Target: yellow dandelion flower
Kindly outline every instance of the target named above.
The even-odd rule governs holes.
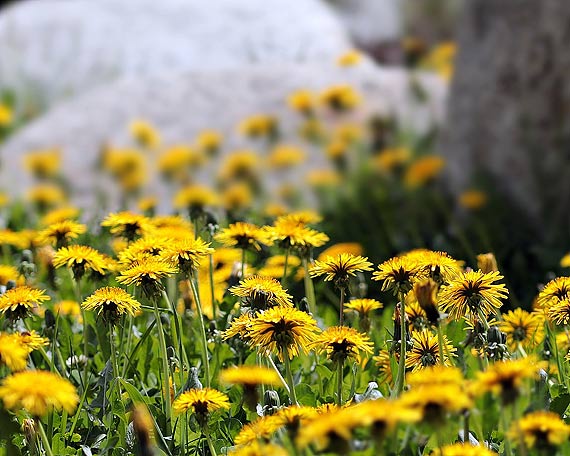
[[[31,350],[28,346],[24,345],[18,334],[0,333],[0,365],[5,365],[12,371],[20,371],[25,369],[27,365],[27,360]]]
[[[57,268],[64,267],[71,269],[76,280],[80,280],[86,272],[91,271],[99,274],[104,275],[107,268],[107,262],[105,257],[98,251],[88,246],[80,245],[74,245],[67,247],[63,247],[57,250],[53,258],[53,265]]]
[[[141,146],[148,149],[155,149],[160,146],[161,140],[158,130],[151,124],[147,121],[140,119],[136,119],[129,124],[129,131],[134,140]]]
[[[301,147],[283,144],[273,148],[267,160],[269,167],[277,169],[285,169],[293,167],[303,162],[306,158],[306,153]]]
[[[377,281],[382,281],[382,291],[392,290],[394,294],[405,293],[409,292],[412,288],[415,281],[424,278],[425,274],[421,267],[413,257],[400,256],[390,259],[379,265],[378,271],[375,271],[372,278]]]
[[[289,453],[282,447],[272,443],[260,444],[257,440],[247,445],[243,445],[230,450],[228,454],[231,456],[269,456],[267,455],[276,456],[287,456]]]
[[[207,421],[208,415],[217,410],[225,409],[229,409],[230,405],[229,398],[223,393],[217,390],[210,388],[205,388],[201,389],[191,389],[179,395],[173,403],[172,406],[175,413],[179,414],[187,412],[194,412],[199,423],[203,426]]]
[[[324,281],[334,281],[335,285],[339,287],[346,287],[348,283],[350,276],[355,276],[357,272],[372,271],[372,265],[366,257],[356,256],[346,253],[342,253],[334,257],[328,257],[322,261],[316,260],[309,271],[311,277],[318,277],[325,274]]]
[[[275,255],[268,258],[263,266],[257,271],[257,275],[261,276],[270,277],[277,279],[281,279],[284,271],[285,255]],[[293,271],[301,265],[301,260],[299,257],[292,255],[287,256],[288,271]]]
[[[372,158],[372,166],[377,170],[383,173],[389,173],[401,169],[404,165],[410,161],[412,153],[407,147],[398,147],[383,150]]]
[[[35,417],[42,417],[52,410],[60,411],[64,410],[69,414],[73,414],[77,406],[79,399],[74,386],[67,380],[52,372],[35,370],[31,370],[16,373],[5,378],[0,386],[0,395],[6,408],[14,411],[24,409]]]
[[[229,291],[236,296],[241,297],[243,304],[257,311],[276,306],[292,307],[292,297],[282,287],[280,283],[274,278],[255,275],[244,279],[236,286],[232,287]]]
[[[428,386],[438,385],[442,388],[451,385],[463,387],[466,382],[460,369],[456,367],[438,364],[431,366],[426,366],[424,369],[412,371],[406,378],[407,383],[409,384],[410,388],[420,388]]]
[[[406,368],[410,368],[414,371],[420,370],[428,366],[433,366],[441,363],[439,351],[438,335],[432,333],[428,330],[421,331],[412,331],[411,335],[412,339],[412,348],[408,353],[406,360]],[[456,349],[447,338],[444,334],[443,339],[443,365],[451,365],[450,357],[456,356]]]
[[[84,225],[71,220],[66,220],[61,222],[55,223],[50,225],[46,228],[38,233],[37,238],[38,244],[42,245],[49,244],[58,248],[66,245],[70,241],[79,237],[79,235],[83,234],[87,231],[87,227]]]
[[[56,314],[65,315],[69,316],[81,322],[82,321],[81,312],[81,308],[78,302],[73,300],[62,300],[54,305],[54,310]]]
[[[561,267],[566,268],[570,267],[570,253],[565,254],[560,261],[560,265]]]
[[[108,322],[114,322],[124,314],[129,314],[133,317],[140,309],[140,303],[128,293],[122,289],[117,287],[105,287],[97,290],[83,301],[82,307],[86,310],[96,311],[98,315],[103,315],[103,319]]]
[[[503,283],[494,283],[504,278],[497,272],[484,273],[480,271],[468,271],[466,272],[460,272],[457,277],[448,284],[441,288],[438,298],[441,310],[449,313],[450,317],[457,320],[467,316],[481,317],[486,317],[497,309],[503,305],[502,300],[507,298],[508,291]]]
[[[6,291],[0,297],[0,312],[12,319],[18,319],[23,318],[43,303],[50,300],[50,297],[46,295],[44,291],[27,286],[19,286]]]
[[[414,189],[432,182],[441,172],[445,165],[445,161],[442,157],[434,155],[430,155],[418,159],[409,166],[404,175],[404,183],[409,189]]]
[[[69,220],[74,220],[78,218],[80,211],[78,208],[70,206],[67,206],[58,208],[52,210],[46,214],[41,218],[41,225],[46,226],[46,227],[55,224]]]
[[[461,386],[450,383],[443,387],[440,385],[425,385],[419,388],[413,388],[401,395],[400,398],[401,404],[405,407],[414,410],[421,411],[424,421],[437,425],[444,423],[447,413],[457,413],[470,408],[474,405],[471,399]]]
[[[361,318],[368,315],[375,310],[383,308],[383,304],[375,299],[362,298],[360,299],[352,299],[345,303],[344,308],[345,306],[344,312],[357,312]]]
[[[27,331],[15,334],[19,338],[22,345],[26,347],[30,351],[37,350],[49,344],[49,339],[41,336],[34,330],[30,330],[32,331]]]
[[[5,103],[0,103],[0,128],[4,127],[8,127],[13,121],[14,115],[13,111],[11,107]]]
[[[317,104],[317,98],[315,94],[311,91],[302,89],[294,92],[290,94],[287,98],[287,103],[289,107],[293,110],[305,115],[309,115],[313,113],[316,108]]]
[[[562,420],[558,414],[548,411],[536,411],[527,414],[511,426],[509,434],[509,438],[516,442],[522,432],[525,445],[529,448],[535,448],[554,454],[556,451],[554,447],[560,446],[567,441],[570,435],[570,427]]]
[[[539,308],[547,309],[561,301],[570,299],[570,277],[557,277],[546,284],[540,292],[537,299],[537,303]]]
[[[413,423],[419,421],[422,417],[421,411],[403,406],[398,400],[377,399],[379,400],[368,400],[357,404],[349,409],[354,414],[359,417],[362,426],[372,426],[372,431],[371,433],[376,440],[382,440],[388,433],[392,432],[399,423]]]
[[[306,178],[307,183],[312,187],[316,189],[321,189],[333,187],[337,185],[341,182],[341,177],[338,172],[333,170],[329,170],[317,169],[318,170],[313,170],[307,173]]]
[[[150,257],[152,256],[157,257],[161,255],[167,246],[171,245],[172,241],[169,239],[161,236],[147,235],[149,236],[142,237],[132,242],[118,253],[118,259],[120,264],[126,267],[139,260],[144,257]]]
[[[281,361],[287,356],[290,360],[300,352],[306,352],[315,340],[317,335],[320,331],[315,321],[310,315],[295,308],[276,306],[262,312],[251,320],[248,330],[249,343],[260,350],[276,353]]]
[[[228,211],[236,211],[250,207],[252,203],[253,199],[252,191],[249,185],[243,182],[237,182],[229,185],[224,191],[222,195],[223,206]]]
[[[362,54],[357,50],[351,50],[346,52],[339,56],[337,60],[337,64],[342,67],[347,67],[354,66],[358,64],[362,61]]]
[[[161,280],[170,276],[178,272],[177,267],[160,258],[154,257],[144,257],[132,263],[127,269],[123,270],[117,279],[118,282],[125,285],[134,285],[142,287],[144,293],[149,297],[154,297],[162,291],[162,287]]]
[[[202,261],[215,251],[210,247],[210,243],[205,242],[200,238],[195,239],[188,237],[186,238],[177,240],[171,243],[164,248],[161,254],[161,258],[177,267],[179,271],[189,276],[193,274],[199,268]]]
[[[244,250],[246,249],[261,250],[261,244],[266,244],[268,241],[267,236],[261,228],[252,224],[244,222],[237,222],[230,225],[226,228],[222,230],[216,235],[215,239],[223,245],[227,247],[236,247]]]
[[[170,229],[182,231],[181,236],[184,237],[188,236],[191,233],[193,233],[193,226],[191,222],[185,218],[179,215],[155,215],[150,221],[153,227],[160,231],[161,230],[166,229],[170,230]],[[168,237],[167,235],[162,237]]]
[[[443,446],[439,449],[434,450],[430,455],[433,456],[498,456],[498,453],[490,450],[483,445],[474,446],[470,444],[458,443]]]
[[[354,256],[362,256],[364,252],[362,245],[358,243],[338,243],[329,247],[319,254],[317,258],[319,261],[323,261],[328,256],[334,257],[342,253],[346,253],[350,254]]]
[[[373,351],[373,344],[367,335],[359,332],[353,328],[342,326],[333,326],[320,333],[310,347],[322,352],[326,352],[328,358],[334,362],[343,362],[348,358],[352,358],[358,363],[360,363],[361,355],[366,354],[372,355]]]
[[[404,257],[413,261],[415,261],[422,270],[424,274],[428,276],[438,284],[446,283],[457,276],[462,270],[462,262],[456,260],[445,252],[426,250],[428,249],[416,249],[401,255]]]
[[[139,214],[125,211],[126,212],[112,213],[110,214],[102,221],[101,226],[108,227],[112,235],[124,237],[129,241],[133,240],[137,237],[143,236],[152,232],[153,226],[149,218]]]
[[[178,209],[187,209],[192,216],[203,211],[206,206],[214,206],[218,204],[218,198],[215,192],[207,187],[199,185],[190,185],[181,189],[175,196],[173,202],[174,207]]]
[[[196,139],[196,142],[200,149],[205,152],[209,155],[214,155],[219,150],[221,146],[223,141],[223,137],[221,133],[215,130],[208,129],[203,131],[199,133]]]
[[[406,302],[405,309],[406,319],[410,331],[421,331],[429,327],[429,321],[426,313],[415,298],[414,293],[410,292],[405,297]]]
[[[267,235],[267,239],[272,243],[278,243],[279,246],[284,249],[292,248],[303,256],[309,255],[313,248],[319,247],[325,244],[330,239],[327,235],[305,226],[294,218],[286,217],[279,217],[272,226],[263,227],[263,229]]]
[[[279,375],[272,369],[261,366],[244,366],[234,367],[223,370],[220,374],[220,382],[231,385],[236,384],[247,386],[255,386],[263,384],[271,386],[277,386],[282,384]]]
[[[241,133],[252,138],[264,137],[273,138],[277,136],[278,132],[278,121],[274,116],[262,114],[256,114],[244,119],[240,124],[238,128]]]
[[[499,326],[502,332],[507,335],[507,343],[511,350],[515,351],[519,344],[526,348],[530,348],[539,344],[544,339],[544,319],[539,313],[535,312],[530,313],[522,309],[518,308],[503,315],[503,318]],[[570,310],[568,310],[568,318],[570,318]]]
[[[60,204],[66,200],[66,196],[64,192],[60,187],[53,184],[44,184],[40,185],[37,185],[29,189],[26,196],[28,201],[38,206],[42,211],[46,209]]]
[[[352,407],[336,409],[322,413],[300,429],[296,441],[297,444],[302,450],[313,443],[320,449],[326,451],[330,449],[330,444],[334,443],[334,452],[341,454],[349,454],[350,450],[349,443],[352,437],[353,430],[357,427],[362,425],[361,416],[357,415],[352,412]]]
[[[486,205],[488,199],[486,193],[479,190],[473,189],[465,191],[459,195],[458,199],[459,205],[466,209],[474,211],[480,209]]]
[[[493,253],[486,253],[477,255],[477,263],[478,269],[485,273],[491,272],[498,271],[497,261]]]
[[[331,109],[338,111],[346,111],[352,109],[361,103],[361,96],[354,88],[348,85],[334,85],[323,91],[319,96],[321,103]]]
[[[186,179],[190,178],[190,168],[197,168],[205,162],[205,157],[199,152],[187,145],[175,145],[164,150],[158,159],[157,166],[159,171],[165,179],[184,181]]]
[[[249,331],[251,324],[254,319],[253,315],[249,313],[245,313],[236,318],[232,320],[229,326],[223,334],[223,339],[226,340],[236,336],[239,336],[242,340],[247,341],[249,340]]]
[[[275,415],[266,415],[250,423],[243,426],[239,433],[235,436],[234,443],[237,445],[249,445],[254,443],[259,440],[263,441],[267,443],[271,437],[281,426],[281,422]]]
[[[259,170],[261,161],[261,159],[258,154],[250,150],[236,150],[226,157],[220,169],[219,178],[223,182],[227,182],[233,180],[237,180],[256,181]]]
[[[488,392],[492,392],[500,395],[504,405],[512,403],[518,396],[523,385],[524,380],[534,378],[538,378],[538,373],[540,366],[533,357],[513,360],[503,361],[499,361],[489,366],[487,370],[483,372],[478,372],[477,380],[474,386],[474,391],[478,394]]]
[[[3,265],[3,263],[0,267],[0,285],[5,286],[8,281],[12,280],[19,283],[20,272],[14,266],[10,265]]]
[[[158,198],[154,196],[145,196],[140,198],[137,202],[137,206],[139,210],[140,210],[144,213],[154,213],[159,202]]]
[[[24,155],[24,165],[27,170],[35,176],[41,179],[55,176],[60,171],[61,163],[61,151],[58,149],[49,149],[47,150],[43,150],[31,152]]]

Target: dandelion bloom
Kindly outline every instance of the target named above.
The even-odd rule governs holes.
[[[256,114],[244,119],[239,126],[239,131],[243,134],[252,138],[264,137],[273,138],[278,134],[278,121],[274,116],[262,114]]]
[[[276,386],[281,384],[280,378],[275,370],[261,366],[240,366],[226,369],[220,373],[220,382],[228,384],[237,384],[247,386],[254,386],[262,384]]]
[[[352,407],[346,408],[334,408],[319,415],[301,428],[298,434],[296,441],[297,445],[302,449],[306,448],[309,444],[313,443],[320,449],[326,451],[329,449],[339,454],[349,454],[349,442],[352,437],[353,430],[362,424],[362,417],[352,412]],[[334,443],[334,448],[329,447]]]
[[[243,303],[255,310],[264,310],[271,307],[277,306],[292,307],[292,297],[283,289],[281,285],[276,279],[269,277],[264,277],[255,275],[244,279],[236,286],[229,289],[232,294],[242,298]]]
[[[458,275],[462,270],[462,262],[457,261],[445,252],[437,251],[433,251],[425,249],[415,249],[403,255],[403,257],[416,262],[422,273],[426,275],[433,280],[439,285],[447,283]]]
[[[323,246],[330,238],[325,234],[317,231],[305,226],[298,218],[283,217],[279,217],[276,221],[273,226],[268,226],[263,229],[267,235],[268,240],[272,243],[277,242],[280,247],[285,249],[292,248],[298,251],[302,256],[306,256],[313,248]]]
[[[354,299],[347,301],[344,305],[345,309],[343,310],[346,312],[356,312],[362,317],[368,315],[375,310],[383,308],[383,304],[375,299],[363,298],[359,299]]]
[[[287,429],[296,433],[299,429],[301,425],[303,425],[313,419],[318,415],[317,409],[312,407],[295,405],[282,408],[277,411],[274,416],[277,417],[281,425],[286,427]]]
[[[498,453],[490,450],[483,445],[474,446],[470,444],[458,443],[446,445],[434,450],[431,454],[431,456],[498,456]]]
[[[357,272],[370,271],[372,265],[366,257],[356,256],[346,253],[342,253],[334,257],[328,257],[322,261],[316,260],[310,270],[310,277],[317,277],[325,274],[324,281],[333,281],[337,287],[346,287],[348,283],[350,276],[355,276]]]
[[[498,271],[498,267],[496,258],[493,253],[485,253],[477,255],[477,265],[480,270],[485,273],[496,271]]]
[[[306,154],[304,150],[298,147],[289,145],[277,145],[271,152],[267,160],[269,167],[277,169],[285,169],[290,168],[303,162],[306,158]]]
[[[223,334],[223,339],[226,340],[233,337],[238,336],[245,341],[249,341],[249,330],[251,323],[255,317],[250,313],[245,313],[232,320],[229,326]]]
[[[53,259],[53,264],[56,268],[65,267],[71,269],[76,280],[80,280],[87,271],[92,271],[104,275],[107,268],[107,262],[104,256],[99,252],[91,247],[82,245],[73,245],[68,247],[63,247],[57,250]]]
[[[546,284],[540,292],[537,299],[538,307],[547,309],[561,301],[570,299],[570,277],[557,277]]]
[[[127,245],[127,246],[118,253],[118,258],[119,262],[122,266],[129,267],[132,263],[141,259],[144,257],[159,257],[163,252],[166,247],[172,244],[173,240],[161,236],[147,235],[136,240]]]
[[[153,257],[144,257],[139,260],[134,262],[117,277],[118,282],[125,285],[133,285],[140,286],[148,297],[153,297],[160,293],[163,288],[161,282],[161,280],[170,276],[178,272],[177,268],[173,265],[159,258]]]
[[[357,50],[351,50],[344,53],[337,58],[337,65],[344,67],[354,66],[361,62],[363,57],[361,53]]]
[[[213,412],[220,409],[228,409],[230,406],[229,398],[223,393],[215,389],[209,388],[191,389],[179,395],[173,403],[172,406],[175,413],[180,414],[190,411],[195,413],[198,421],[202,425],[206,424],[208,415]]]
[[[38,233],[37,242],[42,245],[47,244],[58,247],[64,246],[70,241],[77,238],[80,234],[84,234],[88,229],[85,225],[69,220],[58,222],[50,225],[46,228]]]
[[[321,252],[317,258],[320,261],[322,261],[329,256],[334,257],[342,253],[348,253],[354,256],[362,256],[364,251],[362,245],[358,243],[338,243],[332,245]]]
[[[382,291],[393,290],[393,294],[406,293],[411,290],[414,281],[423,277],[421,266],[412,258],[403,256],[390,259],[379,265],[378,270],[373,273],[373,280],[382,281]]]
[[[170,263],[174,264],[180,271],[188,276],[192,275],[199,267],[202,260],[206,258],[215,251],[210,247],[210,243],[205,242],[200,238],[193,238],[187,237],[175,241],[167,245],[161,254],[161,258]]]
[[[59,207],[50,211],[41,218],[41,223],[43,226],[47,226],[68,220],[75,220],[79,215],[80,211],[78,208],[70,206],[65,206],[63,207]]]
[[[102,313],[104,320],[114,322],[123,314],[127,313],[133,316],[140,310],[140,303],[128,293],[122,289],[117,287],[105,287],[97,290],[91,295],[84,300],[82,307],[86,310],[91,310],[96,311],[100,316]]]
[[[445,161],[442,157],[434,155],[421,157],[409,166],[404,175],[404,184],[411,189],[415,189],[432,181],[438,176],[445,165]]]
[[[555,452],[555,447],[559,446],[566,442],[570,435],[570,426],[565,423],[558,414],[548,411],[536,411],[527,414],[510,427],[509,437],[514,441],[517,441],[521,433],[525,444],[529,448],[536,448],[548,452]]]
[[[207,187],[199,185],[190,185],[180,189],[174,197],[173,204],[176,209],[187,209],[193,217],[197,213],[202,212],[206,206],[214,206],[218,204],[218,197],[214,191]]]
[[[29,370],[16,373],[4,379],[0,387],[0,395],[6,408],[15,411],[22,408],[35,417],[42,417],[52,410],[65,410],[68,414],[73,414],[77,406],[79,399],[74,386],[67,380],[52,372],[36,370]]]
[[[397,400],[377,399],[379,400],[367,400],[357,404],[353,407],[349,409],[354,414],[358,416],[363,426],[372,426],[372,434],[377,441],[382,439],[389,433],[393,431],[397,424],[402,423],[413,423],[419,421],[422,416],[421,411],[404,406]]]
[[[50,300],[50,297],[46,295],[44,291],[27,286],[20,286],[8,290],[0,296],[0,312],[11,318],[18,319],[27,316],[29,312],[36,308],[44,302]]]
[[[474,211],[480,209],[486,205],[488,199],[486,193],[479,190],[473,189],[465,191],[459,195],[458,200],[459,203],[463,208]]]
[[[400,400],[402,405],[413,410],[422,411],[423,420],[435,425],[441,425],[445,420],[447,413],[458,413],[471,408],[473,405],[472,401],[460,385],[450,383],[443,387],[437,384],[431,385],[427,385],[417,388],[413,388],[401,395]]]
[[[507,343],[512,350],[516,350],[519,344],[525,347],[533,347],[542,342],[544,335],[544,318],[539,314],[535,312],[530,313],[522,309],[518,308],[503,315],[503,319],[499,326],[501,330],[507,335]],[[570,318],[570,312],[567,317]]]
[[[285,354],[291,359],[299,354],[299,350],[305,352],[314,341],[319,330],[314,319],[308,314],[292,307],[287,307],[275,306],[259,314],[258,316],[251,320],[248,332],[249,341],[250,345],[257,347],[260,351],[269,351],[278,354],[279,359],[283,360]]]
[[[445,366],[438,364],[439,365],[428,366],[423,369],[412,372],[406,377],[407,382],[411,388],[419,388],[432,385],[438,385],[441,387],[445,387],[449,385],[462,386],[466,383],[462,373],[459,368],[451,366]]]
[[[151,124],[147,121],[140,119],[138,119],[131,122],[129,126],[129,131],[135,141],[141,146],[150,149],[155,149],[160,146],[161,139],[158,130]]]
[[[274,456],[287,456],[289,453],[282,447],[275,444],[269,443],[260,443],[257,441],[252,441],[250,444],[239,446],[229,450],[228,456],[265,456],[269,455]]]
[[[40,178],[53,177],[59,172],[61,165],[61,151],[58,149],[50,149],[46,150],[41,150],[27,153],[23,158],[25,168],[35,176]]]
[[[317,99],[316,95],[312,92],[308,90],[299,90],[292,93],[287,97],[287,103],[289,107],[293,110],[305,115],[309,115],[313,113],[317,105]]]
[[[352,358],[358,363],[362,354],[373,354],[373,344],[367,335],[359,332],[353,328],[342,326],[334,326],[328,328],[317,336],[311,347],[315,348],[319,351],[326,352],[328,358],[335,362],[344,362],[348,357]]]
[[[26,348],[30,351],[37,350],[49,344],[49,339],[41,336],[34,330],[17,333],[15,335]]]
[[[411,335],[412,339],[412,348],[408,353],[406,360],[406,368],[411,368],[414,372],[428,366],[432,366],[438,364],[442,364],[440,357],[438,336],[432,333],[428,330],[412,331]],[[450,357],[455,356],[456,350],[444,334],[443,339],[443,365],[450,365]]]
[[[100,225],[109,228],[111,233],[116,236],[123,236],[130,242],[139,236],[143,236],[153,229],[152,223],[148,217],[138,214],[126,211],[115,213],[109,214]]]
[[[392,357],[388,350],[380,350],[378,354],[373,357],[375,364],[378,368],[379,374],[379,380],[387,383],[392,384],[393,380],[391,363]]]
[[[231,224],[216,235],[216,240],[227,247],[236,247],[242,249],[252,249],[257,251],[261,251],[261,244],[266,244],[268,241],[267,236],[261,228],[252,224],[244,222],[235,222],[237,223]]]
[[[320,100],[322,104],[336,111],[344,111],[349,110],[357,106],[361,101],[361,97],[355,89],[348,85],[333,85],[323,91],[320,95]]]
[[[29,201],[37,205],[42,210],[58,205],[67,199],[63,190],[59,186],[52,184],[41,184],[31,188],[27,192],[26,196]]]
[[[0,264],[0,285],[6,285],[8,281],[12,280],[16,282],[18,281],[20,274],[16,267],[11,265],[4,265]]]
[[[23,343],[22,339],[16,334],[0,333],[0,365],[5,365],[12,371],[20,371],[26,368],[28,356],[32,350]]]
[[[199,133],[196,139],[196,142],[199,148],[208,154],[211,155],[215,154],[221,146],[223,141],[223,137],[221,133],[215,130],[207,129]]]
[[[504,278],[497,272],[484,273],[480,271],[469,271],[467,272],[462,272],[453,280],[449,284],[442,287],[439,293],[439,302],[441,310],[449,312],[450,317],[456,320],[466,316],[485,317],[502,306],[502,300],[507,297],[508,291],[504,284],[494,283]]]
[[[473,390],[478,393],[492,392],[501,396],[503,404],[507,405],[515,401],[518,396],[523,385],[524,380],[538,377],[539,366],[534,358],[523,358],[515,360],[501,361],[491,364],[485,372],[478,372],[477,379]]]
[[[265,415],[243,426],[239,433],[235,436],[234,443],[237,445],[249,445],[259,440],[264,440],[268,441],[272,436],[281,426],[281,422],[275,415]]]

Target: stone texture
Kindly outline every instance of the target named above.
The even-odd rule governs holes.
[[[402,36],[403,21],[401,5],[401,0],[329,0],[329,2],[335,10],[347,28],[350,34],[356,42],[364,46],[372,47],[386,41],[398,40]]]
[[[428,102],[419,103],[410,90],[410,76],[405,70],[378,68],[368,62],[349,68],[339,68],[328,62],[321,64],[245,68],[239,71],[225,71],[150,78],[135,80],[126,79],[60,104],[10,138],[0,151],[3,163],[1,175],[3,186],[19,192],[29,184],[29,179],[21,169],[21,155],[27,151],[56,145],[63,149],[65,174],[70,175],[76,191],[75,195],[81,202],[90,201],[92,197],[93,176],[89,173],[102,143],[109,142],[120,147],[131,144],[126,127],[134,117],[147,119],[160,129],[165,143],[191,142],[198,132],[206,128],[218,129],[230,138],[225,153],[237,147],[251,146],[251,142],[236,134],[236,127],[243,118],[256,113],[274,114],[279,117],[284,133],[284,142],[290,142],[299,123],[299,116],[288,109],[285,102],[286,96],[296,90],[304,88],[316,90],[324,89],[332,84],[349,83],[359,90],[365,100],[362,106],[345,119],[359,122],[373,113],[394,114],[404,126],[425,130],[441,120],[443,116],[446,88],[439,78],[430,75],[420,76],[419,80],[429,96]],[[311,155],[308,166],[313,167],[322,166],[325,160],[321,152]],[[211,175],[203,178],[211,180]]]
[[[253,63],[269,65],[294,62],[305,62],[317,59],[333,59],[351,46],[342,26],[329,7],[318,0],[249,0],[245,2],[233,0],[218,0],[205,2],[182,0],[28,0],[10,6],[0,13],[0,88],[14,88],[24,97],[32,97],[44,105],[65,95],[75,95],[87,89],[120,77],[138,77],[185,72],[231,69]]]

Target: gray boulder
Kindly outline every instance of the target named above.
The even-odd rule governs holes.
[[[268,65],[334,58],[351,47],[343,28],[329,7],[318,0],[249,0],[245,2],[233,0],[219,0],[208,2],[180,0],[29,0],[12,5],[0,13],[0,89],[11,88],[23,97],[32,97],[35,104],[46,104],[65,95],[75,95],[87,89],[120,77],[144,77],[160,74],[174,74],[182,72],[232,69],[253,63]]]

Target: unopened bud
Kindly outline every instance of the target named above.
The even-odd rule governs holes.
[[[483,273],[487,273],[491,272],[498,271],[497,261],[493,253],[487,253],[483,254],[477,255],[477,263],[478,267]]]
[[[415,283],[414,288],[414,293],[419,305],[424,311],[430,323],[434,325],[438,323],[440,316],[437,306],[436,297],[437,285],[431,278],[422,282]]]

